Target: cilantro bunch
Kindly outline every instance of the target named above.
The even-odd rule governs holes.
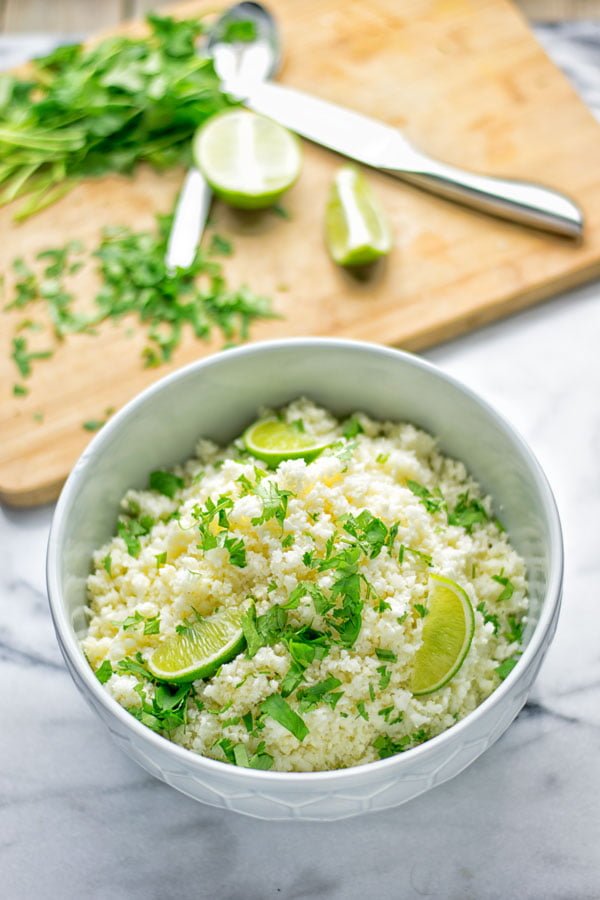
[[[149,35],[142,37],[110,37],[91,47],[79,44],[63,46],[32,64],[30,78],[24,79],[8,74],[0,77],[0,205],[27,195],[15,218],[24,219],[56,201],[84,178],[113,172],[128,173],[142,160],[159,169],[188,162],[190,139],[197,127],[212,115],[232,103],[222,92],[210,58],[197,55],[196,43],[205,26],[197,19],[178,21],[168,17],[148,15]]]

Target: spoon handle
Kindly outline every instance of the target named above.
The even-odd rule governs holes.
[[[165,259],[165,263],[168,271],[173,272],[178,268],[188,268],[193,262],[207,219],[212,197],[212,191],[198,169],[193,168],[188,171],[178,199],[170,234]]]

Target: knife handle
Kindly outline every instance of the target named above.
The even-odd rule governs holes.
[[[177,202],[166,253],[165,262],[168,271],[173,272],[178,268],[188,268],[193,262],[208,216],[212,197],[212,191],[198,169],[192,167],[187,174]]]
[[[532,182],[479,175],[432,159],[417,151],[414,167],[409,170],[388,168],[382,169],[387,173],[437,194],[494,215],[571,238],[580,238],[583,232],[584,217],[580,208],[564,194]]]

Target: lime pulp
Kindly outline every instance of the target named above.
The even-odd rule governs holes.
[[[299,141],[293,134],[272,120],[247,110],[233,109],[218,114],[210,118],[194,135],[192,151],[196,164],[217,196],[234,207],[249,209],[263,208],[273,204],[297,180],[301,165],[301,155]]]
[[[455,582],[442,576],[432,575],[428,604],[428,612],[423,622],[422,643],[416,653],[410,689],[414,695],[419,696],[429,694],[448,684],[462,666],[469,650],[474,632],[474,615],[471,603],[464,589]]]
[[[345,166],[336,173],[327,204],[325,222],[325,236],[328,249],[334,261],[341,266],[359,266],[368,264],[389,253],[391,246],[391,233],[384,214],[364,175],[352,166]]]
[[[161,681],[182,684],[211,677],[221,665],[231,660],[241,652],[245,645],[241,623],[242,612],[238,609],[226,609],[189,625],[165,640],[158,646],[150,658],[148,666],[153,675]]]
[[[317,438],[301,431],[294,425],[273,417],[257,421],[247,429],[243,436],[243,440],[247,450],[254,456],[274,466],[286,459],[302,459],[310,461],[320,454],[332,441],[327,438]]]

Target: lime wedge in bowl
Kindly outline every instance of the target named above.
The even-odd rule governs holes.
[[[266,462],[272,467],[287,459],[302,459],[310,461],[318,456],[326,447],[332,444],[332,438],[317,438],[300,430],[293,424],[272,417],[257,421],[247,429],[243,436],[244,446],[253,456]]]
[[[231,660],[243,650],[245,643],[241,624],[242,612],[238,609],[226,609],[186,626],[175,634],[169,637],[158,646],[148,661],[148,668],[155,677],[162,681],[180,684],[211,677],[221,665]]]
[[[291,132],[269,119],[246,110],[235,109],[223,112],[212,117],[197,131],[193,141],[192,153],[196,164],[217,196],[232,206],[244,209],[258,209],[272,205],[297,180],[301,165],[301,154],[299,141]]]
[[[339,170],[335,177],[327,204],[325,222],[325,236],[328,249],[334,261],[339,265],[352,267],[366,265],[389,253],[391,246],[391,233],[384,214],[364,176],[352,166],[345,166]]]
[[[474,615],[471,603],[464,589],[454,581],[437,575],[432,575],[428,604],[428,612],[424,620],[421,645],[416,654],[410,689],[414,695],[419,696],[429,694],[448,684],[461,668],[470,647],[474,631]]]

